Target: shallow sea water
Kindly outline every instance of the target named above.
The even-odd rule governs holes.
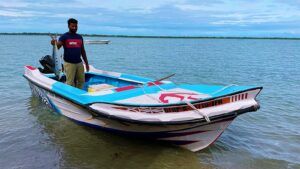
[[[25,169],[52,168],[103,168],[116,169],[130,168],[167,169],[175,168],[179,169],[218,168],[268,168],[300,168],[300,108],[299,104],[300,86],[300,41],[293,40],[223,39],[181,39],[141,38],[83,37],[87,39],[107,39],[112,41],[107,45],[85,45],[90,64],[99,69],[140,75],[155,78],[159,78],[175,72],[177,74],[170,79],[176,83],[224,85],[230,84],[263,86],[264,88],[258,98],[261,105],[260,110],[239,116],[213,145],[201,151],[195,153],[176,147],[153,141],[142,140],[122,137],[77,124],[61,116],[42,104],[38,98],[32,96],[26,80],[22,77],[25,65],[39,66],[38,60],[43,56],[51,53],[50,39],[48,36],[0,35],[0,58],[2,62],[0,70],[0,168],[20,168]]]

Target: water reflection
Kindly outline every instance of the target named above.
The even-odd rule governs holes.
[[[158,142],[139,139],[127,138],[105,132],[78,124],[66,118],[55,113],[39,101],[39,99],[35,97],[31,97],[29,100],[28,107],[30,114],[32,114],[43,129],[43,131],[49,135],[51,142],[46,144],[55,144],[60,150],[59,155],[63,156],[60,162],[60,168],[116,168],[114,169],[123,168],[154,168],[175,168],[179,169],[207,168],[211,168],[210,164],[205,165],[201,165],[195,153],[189,151],[181,148],[168,145]]]

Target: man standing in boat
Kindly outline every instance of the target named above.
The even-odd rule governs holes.
[[[84,67],[81,59],[81,55],[86,67],[87,72],[88,70],[89,72],[89,66],[88,61],[85,50],[82,36],[76,33],[78,28],[78,22],[75,18],[71,18],[68,20],[68,24],[69,32],[64,33],[59,39],[57,43],[57,46],[59,50],[62,45],[64,49],[64,69],[66,76],[66,84],[82,89],[85,81]],[[54,45],[56,40],[51,40],[51,44]],[[74,80],[76,80],[75,82],[74,84]]]

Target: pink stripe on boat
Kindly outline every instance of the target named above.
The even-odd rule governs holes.
[[[132,89],[137,88],[136,86],[130,85],[132,86],[127,86],[114,89],[117,91],[118,92],[119,92]]]
[[[159,81],[157,82],[148,82],[148,86],[159,85],[163,84],[163,83]]]
[[[31,66],[25,66],[29,69],[31,70],[35,70],[37,69]]]

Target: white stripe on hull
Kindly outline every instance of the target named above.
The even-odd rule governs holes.
[[[94,118],[86,109],[71,102],[67,100],[57,96],[38,87],[31,84],[30,85],[34,93],[40,96],[44,100],[48,100],[44,103],[50,102],[53,108],[57,110],[63,115],[69,118],[77,121],[95,126],[98,126],[104,129],[116,130],[116,131],[133,134],[136,136],[141,135],[145,136],[153,134],[153,139],[172,142],[176,144],[176,141],[183,141],[192,142],[183,145],[177,144],[184,148],[188,149],[192,151],[197,151],[202,149],[208,146],[214,142],[222,133],[232,121],[233,119],[226,121],[222,121],[199,126],[200,125],[196,123],[192,124],[172,125],[155,125],[139,124],[124,122],[120,122],[116,120],[112,120],[104,117],[100,117]]]

